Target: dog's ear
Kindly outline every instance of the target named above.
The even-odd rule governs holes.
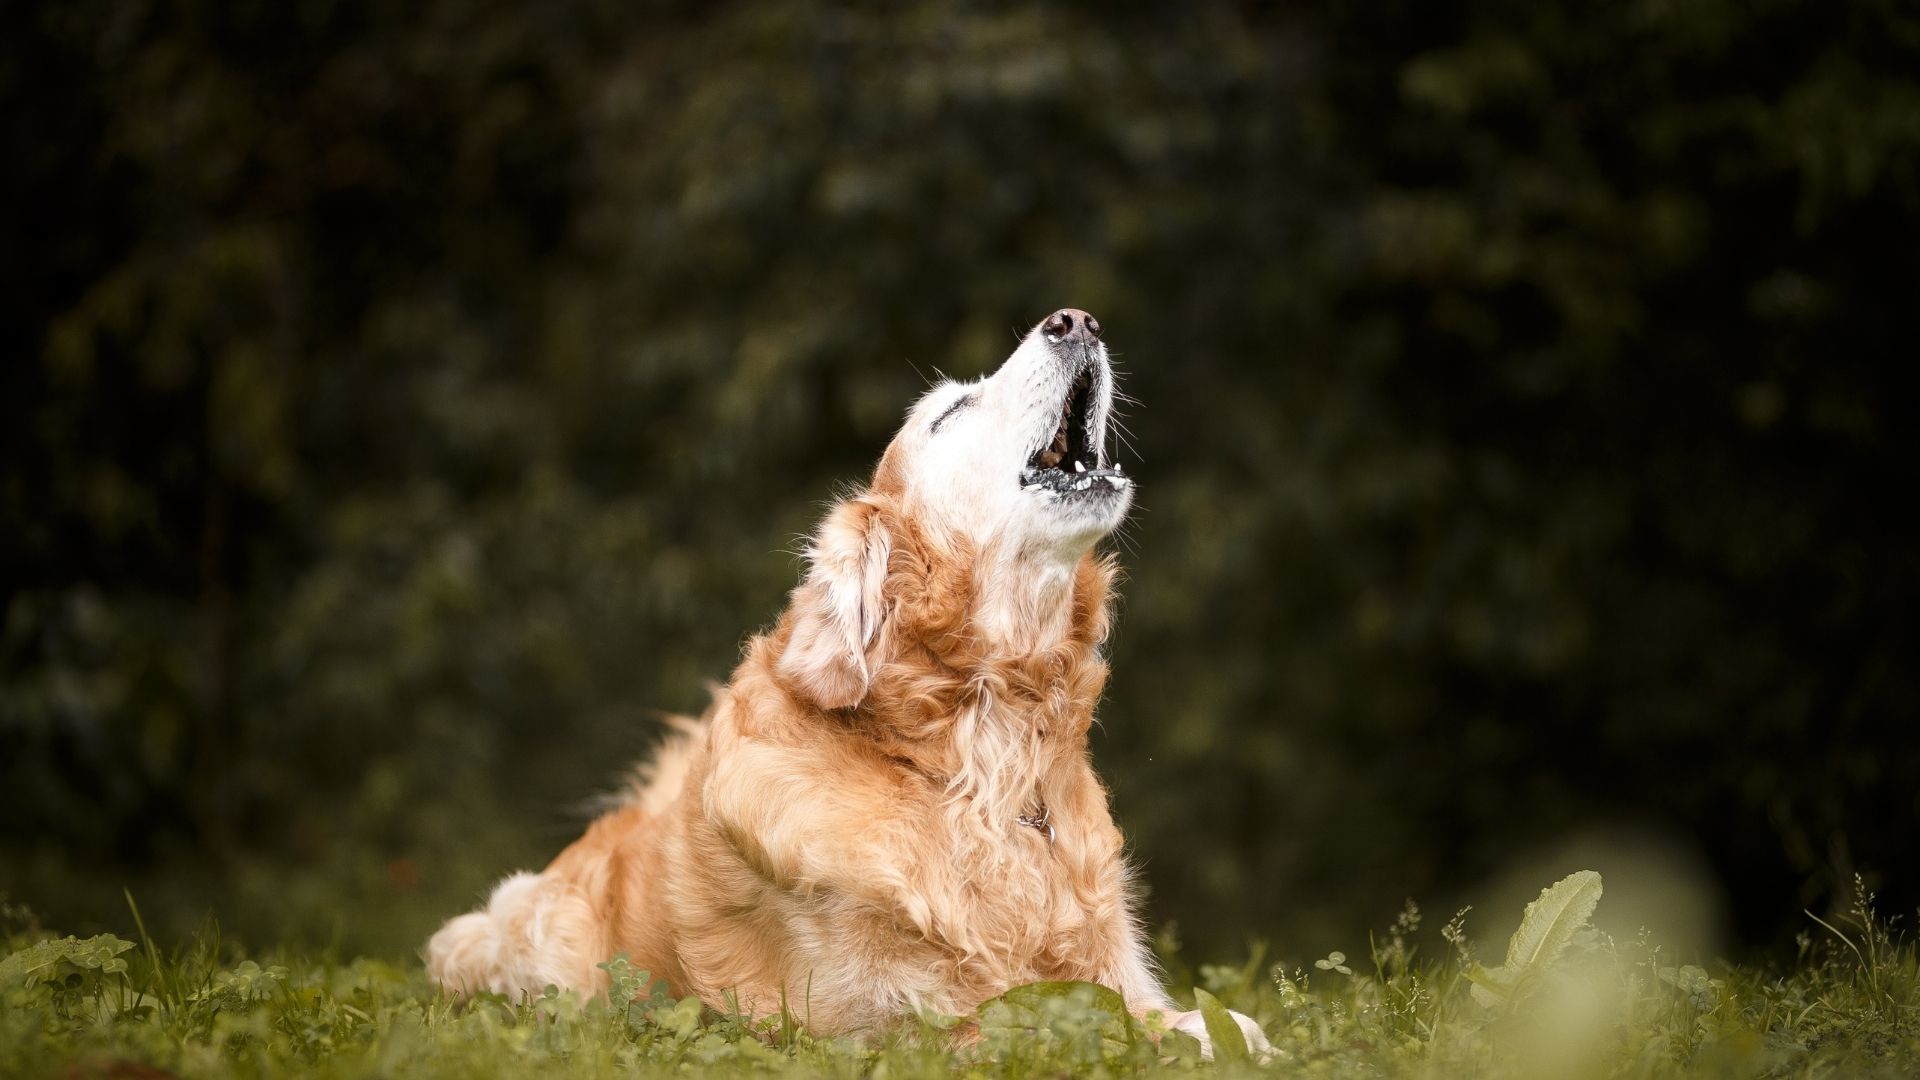
[[[867,497],[844,500],[829,513],[807,551],[808,574],[791,595],[792,633],[776,665],[778,673],[822,708],[833,709],[856,705],[864,698],[888,631],[884,590],[892,544],[878,505]]]

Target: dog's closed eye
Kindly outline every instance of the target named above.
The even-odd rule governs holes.
[[[970,394],[957,400],[943,411],[932,423],[930,427],[930,434],[937,434],[941,426],[952,416],[957,412],[966,407],[977,403],[978,394]]]

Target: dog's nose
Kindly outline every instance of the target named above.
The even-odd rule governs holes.
[[[1041,329],[1049,340],[1057,343],[1067,341],[1084,343],[1098,340],[1101,327],[1095,318],[1083,310],[1069,308],[1056,311],[1043,322]]]

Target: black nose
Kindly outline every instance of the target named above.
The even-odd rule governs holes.
[[[1041,328],[1044,334],[1053,342],[1073,342],[1086,343],[1099,339],[1101,327],[1095,318],[1083,310],[1067,308],[1056,311],[1043,322]]]

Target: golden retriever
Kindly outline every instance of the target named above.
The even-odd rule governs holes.
[[[627,797],[538,874],[516,873],[497,885],[484,909],[451,919],[426,946],[428,973],[452,992],[537,993],[549,984],[594,994],[608,985],[599,963],[621,952],[681,993],[760,1016],[787,1005],[816,1031],[878,1030],[920,1010],[960,1016],[1015,985],[1040,980],[1088,980],[1117,990],[1137,1014],[1161,1011],[1168,1026],[1207,1041],[1200,1014],[1175,1010],[1142,939],[1121,838],[1089,758],[1088,730],[1109,669],[1102,655],[1115,564],[1093,548],[1124,519],[1134,486],[1104,449],[1114,383],[1097,321],[1081,310],[1062,309],[1036,326],[993,376],[935,387],[914,406],[865,488],[833,506],[810,543],[806,572],[776,626],[750,640],[741,662],[702,720],[680,722]],[[1254,1021],[1235,1015],[1254,1048],[1268,1045]]]

